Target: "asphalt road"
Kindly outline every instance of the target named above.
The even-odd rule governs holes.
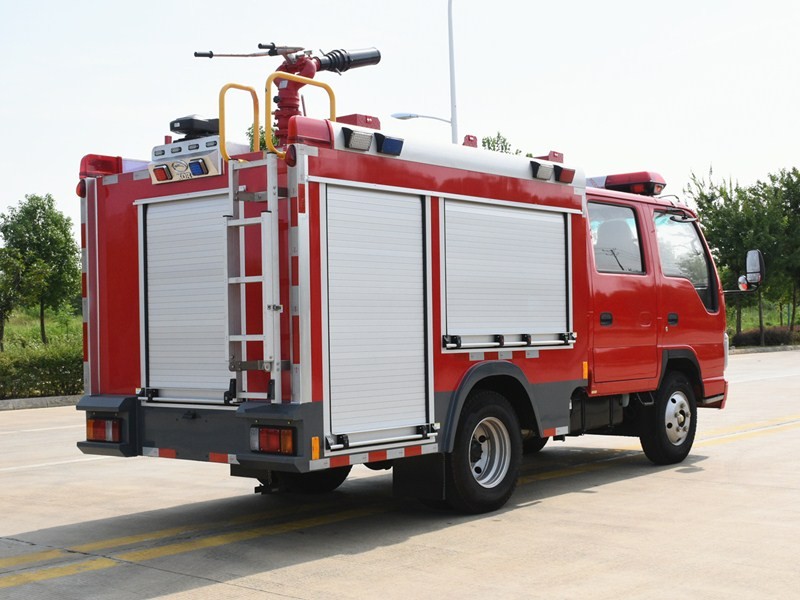
[[[797,598],[800,591],[800,351],[732,356],[728,374],[732,389],[726,410],[700,410],[696,447],[685,463],[670,467],[654,467],[644,458],[635,439],[586,436],[548,445],[540,455],[526,457],[518,489],[505,510],[477,517],[433,511],[411,501],[393,500],[390,475],[359,467],[340,489],[326,496],[257,496],[250,480],[229,477],[225,465],[143,458],[121,459],[81,455],[73,444],[83,435],[83,415],[68,407],[0,412],[0,599],[260,598],[608,598]]]

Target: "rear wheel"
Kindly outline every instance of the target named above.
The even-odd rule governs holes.
[[[341,467],[304,473],[290,473],[284,472],[277,474],[282,488],[286,491],[290,492],[312,494],[331,492],[337,488],[346,480],[352,467],[350,466]]]
[[[645,407],[640,437],[641,444],[646,456],[655,464],[663,465],[679,463],[685,459],[692,447],[696,430],[696,402],[693,389],[687,377],[681,372],[670,372],[664,379],[656,395],[656,402],[651,406]]]
[[[547,443],[549,439],[548,437],[541,438],[537,436],[538,437],[533,437],[523,440],[522,449],[523,447],[523,454],[532,454],[537,453],[542,450]]]
[[[464,407],[456,435],[454,450],[448,457],[446,476],[447,502],[455,509],[470,513],[481,513],[498,509],[505,504],[513,492],[517,481],[522,446],[520,429],[516,415],[508,401],[496,391],[480,390],[471,394]]]

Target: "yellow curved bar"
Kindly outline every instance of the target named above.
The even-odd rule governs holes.
[[[272,113],[272,97],[270,92],[271,86],[275,79],[286,79],[322,88],[326,91],[329,97],[330,116],[328,120],[335,121],[336,119],[335,95],[331,87],[327,84],[308,78],[288,73],[280,72],[276,71],[267,78],[265,86],[266,94],[266,109],[265,113],[266,123],[270,123],[270,116]],[[286,152],[277,150],[272,141],[272,135],[265,135],[265,141],[268,149],[282,159],[285,157]]]
[[[219,121],[220,151],[223,158],[226,162],[230,160],[226,146],[225,106],[225,98],[226,94],[229,89],[236,89],[249,92],[253,102],[253,123],[254,133],[252,145],[252,150],[255,152],[260,150],[260,116],[259,101],[257,91],[251,87],[233,83],[229,83],[222,87],[219,94]]]

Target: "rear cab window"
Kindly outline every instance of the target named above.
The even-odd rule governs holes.
[[[641,245],[641,236],[634,209],[630,207],[596,202],[589,202],[588,206],[592,244],[597,272],[645,275],[645,268]]]

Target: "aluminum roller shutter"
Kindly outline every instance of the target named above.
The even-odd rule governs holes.
[[[448,335],[466,336],[532,334],[558,334],[566,332],[568,327],[568,306],[566,236],[565,214],[540,210],[445,200],[446,330]]]
[[[220,397],[232,376],[228,369],[226,336],[227,308],[225,213],[230,214],[229,197],[225,194],[205,198],[149,204],[146,211],[146,235],[147,319],[149,387],[158,388],[162,396],[179,397]]]
[[[427,414],[425,336],[425,298],[423,208],[420,197],[392,193],[330,186],[328,190],[327,223],[329,338],[329,372],[332,433],[349,433],[351,440],[358,438],[354,433],[363,432],[361,439],[375,439],[404,434],[403,429],[425,424]]]

